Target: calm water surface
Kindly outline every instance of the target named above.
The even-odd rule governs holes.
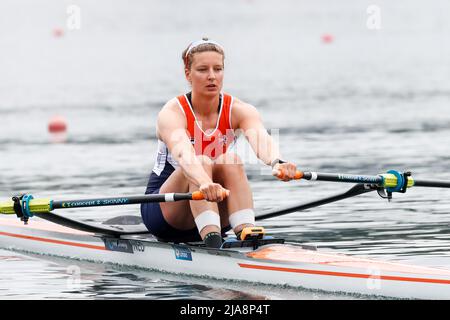
[[[268,129],[278,130],[282,154],[305,170],[362,174],[376,174],[392,169],[412,171],[417,178],[450,179],[450,29],[448,1],[377,1],[381,11],[381,30],[367,29],[367,8],[372,2],[352,0],[340,1],[243,1],[134,1],[132,5],[119,1],[75,1],[82,11],[82,28],[71,32],[65,25],[68,1],[45,0],[40,2],[3,0],[0,5],[0,200],[19,192],[30,192],[36,197],[68,198],[143,193],[153,164],[156,145],[155,122],[159,110],[167,100],[189,89],[183,76],[180,54],[190,41],[206,35],[221,42],[226,49],[226,77],[224,90],[256,106],[259,110]],[[307,211],[267,220],[260,223],[272,234],[291,241],[314,244],[322,248],[379,259],[450,268],[450,190],[416,188],[396,196],[390,204],[373,193]],[[0,295],[3,299],[84,298],[114,299],[135,298],[166,299],[358,299],[363,297],[182,277],[172,275],[0,250]],[[237,150],[245,160],[257,211],[265,210],[318,198],[345,190],[351,185],[299,182],[282,183],[273,180],[240,140]],[[138,206],[111,208],[66,210],[67,216],[98,222],[122,214],[139,215]],[[55,114],[64,115],[69,125],[66,143],[54,143],[54,138],[47,133],[47,121]],[[335,40],[327,45],[320,40],[323,34],[332,34]],[[53,29],[62,28],[65,36],[53,37]],[[73,282],[73,272],[80,272],[80,282]]]

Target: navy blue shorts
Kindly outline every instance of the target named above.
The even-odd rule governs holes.
[[[144,223],[150,233],[159,239],[164,241],[183,242],[189,242],[200,241],[202,240],[196,227],[188,230],[180,230],[175,228],[168,224],[164,217],[159,203],[143,203],[141,206],[141,215]],[[146,194],[155,194],[159,192],[161,186],[174,170],[172,166],[170,166],[171,169],[163,171],[159,177],[152,171],[146,191]],[[222,234],[223,234],[232,228],[229,226],[222,228]]]
[[[162,240],[167,241],[185,242],[194,241],[201,241],[201,238],[198,232],[197,228],[186,230],[179,230],[175,228],[168,224],[164,218],[161,208],[159,203],[145,203],[141,205],[141,214],[145,225],[151,234]],[[159,193],[159,189],[155,189],[153,193]]]

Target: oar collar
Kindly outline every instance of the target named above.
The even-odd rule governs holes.
[[[29,218],[33,216],[33,215],[30,210],[30,201],[34,198],[32,195],[24,194],[22,195],[14,196],[12,197],[14,212],[16,213],[17,217],[21,219],[26,225],[28,222]]]

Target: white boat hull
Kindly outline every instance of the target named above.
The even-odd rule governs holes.
[[[125,236],[118,238],[103,238],[92,233],[84,232],[64,227],[40,219],[32,220],[28,226],[12,217],[0,218],[0,244],[1,248],[107,263],[113,263],[179,274],[184,274],[275,285],[280,285],[332,292],[340,292],[383,296],[397,298],[442,299],[450,299],[450,270],[413,266],[402,264],[378,261],[305,249],[301,246],[292,244],[272,244],[263,246],[255,250],[248,248],[218,250],[201,248],[196,246],[178,245],[158,242],[151,235]]]

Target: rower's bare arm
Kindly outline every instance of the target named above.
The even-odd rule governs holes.
[[[236,121],[236,129],[241,129],[259,159],[267,165],[272,165],[272,162],[277,159],[281,159],[279,147],[272,137],[267,131],[263,124],[261,116],[254,106],[244,103],[241,101],[237,100],[233,108],[234,114]],[[288,181],[295,177],[297,169],[295,164],[288,162],[282,164],[278,163],[274,165],[272,174],[281,180]]]
[[[279,148],[273,139],[269,134],[263,124],[261,116],[255,107],[251,105],[238,100],[236,100],[233,109],[233,119],[235,119],[235,129],[238,129],[242,131],[258,158],[269,166],[274,159],[280,158]]]
[[[196,157],[194,149],[186,132],[186,120],[175,100],[171,100],[164,106],[158,115],[157,126],[157,134],[160,139],[165,142],[170,152],[182,169],[187,179],[196,185],[199,186],[203,184],[212,182],[209,176],[204,170],[200,160]]]

